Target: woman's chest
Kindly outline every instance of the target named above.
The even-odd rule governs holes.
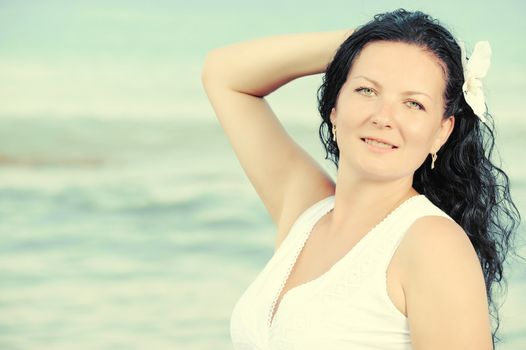
[[[329,240],[323,237],[320,231],[315,230],[304,244],[277,300],[277,306],[288,291],[299,286],[310,283],[324,277],[331,272],[337,275],[334,268],[353,269],[353,263],[357,264],[361,261],[351,260],[349,256],[353,251],[357,245],[362,239],[364,235],[338,240]],[[405,296],[402,285],[403,265],[403,250],[397,249],[385,270],[386,286],[388,297],[393,305],[403,314],[406,315],[406,307]],[[350,266],[337,266],[343,265],[343,261]]]

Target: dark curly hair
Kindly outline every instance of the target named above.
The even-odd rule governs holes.
[[[446,83],[444,98],[445,103],[443,119],[455,114],[455,126],[447,141],[440,149],[435,169],[430,169],[431,156],[414,172],[413,187],[450,216],[464,229],[476,251],[483,270],[490,309],[495,310],[496,326],[492,334],[493,347],[502,340],[496,335],[500,324],[498,312],[492,296],[494,283],[503,280],[503,264],[509,253],[514,251],[514,234],[521,221],[521,216],[511,198],[509,190],[509,179],[505,172],[491,162],[494,145],[494,119],[486,112],[486,124],[482,123],[465,100],[462,91],[464,79],[461,57],[461,49],[451,33],[435,19],[421,11],[410,12],[404,9],[375,15],[373,20],[358,28],[340,45],[333,59],[328,65],[318,92],[318,109],[323,119],[318,132],[326,152],[325,159],[330,159],[338,169],[339,153],[338,146],[332,139],[331,109],[335,106],[340,89],[345,82],[354,60],[366,44],[376,41],[402,42],[417,46],[435,55],[445,67]]]

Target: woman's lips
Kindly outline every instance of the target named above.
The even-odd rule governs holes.
[[[397,148],[399,147],[391,143],[386,140],[381,139],[377,138],[369,137],[364,137],[363,136],[362,141],[368,140],[383,143],[391,146],[395,148]]]
[[[370,150],[375,152],[376,153],[385,153],[393,151],[397,149],[397,147],[395,146],[393,146],[390,148],[383,147],[367,143],[365,138],[361,138],[362,141]]]

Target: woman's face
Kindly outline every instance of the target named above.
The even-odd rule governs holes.
[[[454,116],[443,119],[444,106],[443,95],[445,87],[445,74],[437,58],[417,46],[400,43],[382,41],[370,43],[364,47],[355,60],[345,83],[340,90],[335,108],[331,111],[331,122],[336,125],[336,136],[340,154],[340,160],[370,178],[398,178],[414,174],[430,153],[435,153],[445,143],[453,128]],[[397,147],[387,149],[366,143],[363,139],[367,137],[381,139]]]

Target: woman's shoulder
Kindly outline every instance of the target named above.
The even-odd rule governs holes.
[[[403,265],[404,274],[409,277],[415,273],[414,268],[417,264],[418,266],[431,268],[436,265],[442,265],[461,261],[474,263],[478,263],[478,258],[475,250],[466,231],[457,223],[447,215],[429,215],[423,216],[414,221],[407,230],[399,248],[403,253],[404,261]]]
[[[465,230],[447,213],[423,195],[423,205],[419,205],[420,214],[409,226],[404,236],[404,240],[411,250],[416,253],[421,252],[422,248],[431,247],[435,244],[452,244],[456,245],[460,244],[464,245],[471,244],[470,240]]]

